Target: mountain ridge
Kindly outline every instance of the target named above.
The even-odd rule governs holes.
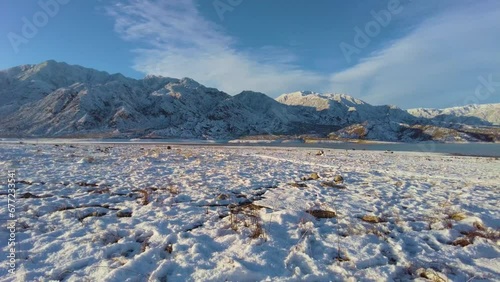
[[[391,141],[421,141],[426,140],[447,141],[451,138],[457,141],[495,141],[498,135],[474,131],[469,134],[467,127],[487,126],[496,125],[496,104],[488,114],[489,106],[474,107],[460,116],[460,111],[441,110],[437,111],[418,109],[406,111],[390,105],[374,106],[346,94],[327,93],[323,94],[310,91],[302,91],[284,94],[274,99],[260,92],[245,91],[233,96],[214,88],[207,87],[190,78],[171,78],[153,75],[148,75],[142,79],[136,79],[83,67],[50,60],[36,65],[23,65],[0,71],[0,136],[50,137],[102,135],[121,138],[138,137],[225,139],[239,138],[251,135],[298,135],[303,134],[336,139],[352,138]],[[452,131],[444,138],[422,133],[429,127],[438,128],[445,127]]]

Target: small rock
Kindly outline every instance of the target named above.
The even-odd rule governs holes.
[[[226,194],[219,194],[216,199],[221,201],[226,200],[230,197]]]
[[[319,179],[320,177],[318,173],[314,172],[310,175],[310,179],[315,180]]]
[[[340,175],[335,175],[333,179],[335,183],[342,183],[344,182],[344,178]]]
[[[323,150],[319,150],[316,154],[318,156],[323,156],[324,155],[324,151]]]
[[[118,211],[116,215],[118,216],[116,217],[130,217],[132,216],[132,212],[129,210],[121,210],[119,211]]]
[[[307,184],[303,183],[292,182],[294,183],[289,183],[290,186],[298,188],[304,188],[308,187]]]
[[[336,217],[336,213],[332,211],[322,210],[308,210],[306,212],[319,219],[320,218],[331,218]]]
[[[167,149],[170,150],[172,149],[171,146],[167,146]]]
[[[29,192],[22,194],[18,197],[21,198],[40,198],[40,196],[35,195]]]
[[[452,242],[451,245],[465,247],[471,244],[473,244],[472,243],[470,239],[466,237],[461,237]]]
[[[165,246],[165,251],[169,253],[170,255],[173,251],[173,244],[169,243]]]
[[[382,219],[381,218],[374,215],[364,215],[361,219],[366,222],[373,223],[378,223],[382,222]]]
[[[335,188],[340,189],[346,189],[346,186],[337,184],[336,182],[329,181],[325,181],[321,183],[322,186],[327,187]]]

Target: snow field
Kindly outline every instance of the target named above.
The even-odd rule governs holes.
[[[435,281],[498,281],[500,277],[500,233],[499,182],[500,160],[493,158],[462,157],[423,153],[391,153],[371,151],[324,150],[325,155],[317,156],[314,149],[294,148],[173,146],[123,144],[119,145],[90,144],[54,145],[3,144],[0,150],[2,171],[15,168],[17,172],[17,223],[18,265],[15,278],[19,281],[362,281],[429,279]],[[8,231],[2,227],[0,234],[3,252],[7,252]],[[0,281],[12,281],[5,268],[0,268]],[[6,214],[6,197],[1,197],[2,214]],[[7,192],[5,175],[0,193]],[[316,172],[319,179],[306,180]],[[334,181],[339,174],[345,181]]]

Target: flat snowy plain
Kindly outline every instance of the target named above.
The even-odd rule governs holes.
[[[3,251],[0,281],[347,281],[500,281],[500,189],[499,182],[500,162],[499,158],[449,156],[440,154],[403,152],[324,150],[324,155],[317,157],[315,149],[297,148],[175,146],[138,144],[2,144],[0,165],[2,172],[0,243]],[[6,227],[7,203],[7,171],[15,169],[17,178],[16,209],[16,271],[14,276],[8,273],[7,262],[9,231]]]

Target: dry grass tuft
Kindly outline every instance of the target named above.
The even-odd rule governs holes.
[[[148,191],[143,189],[137,191],[142,195],[142,199],[141,204],[144,205],[144,206],[149,204],[150,203],[149,198],[150,195]]]
[[[448,214],[448,218],[456,221],[460,221],[468,217],[466,215],[464,212],[451,212],[449,213]]]
[[[477,229],[478,230],[482,231],[486,231],[487,230],[486,226],[482,223],[478,221],[477,221],[473,223],[473,227]]]
[[[460,233],[464,236],[457,239],[451,243],[451,245],[465,247],[471,244],[473,244],[476,238],[482,238],[496,242],[496,241],[500,240],[500,231],[496,231],[491,229],[486,228],[483,224],[479,222],[475,222],[473,226],[477,229],[475,230]]]
[[[365,215],[360,219],[362,220],[369,223],[378,223],[383,222],[383,219],[377,216],[373,215]]]
[[[421,268],[416,271],[419,277],[427,279],[433,282],[445,282],[448,280],[444,278],[443,278],[441,273],[439,273],[432,269],[427,269]]]

